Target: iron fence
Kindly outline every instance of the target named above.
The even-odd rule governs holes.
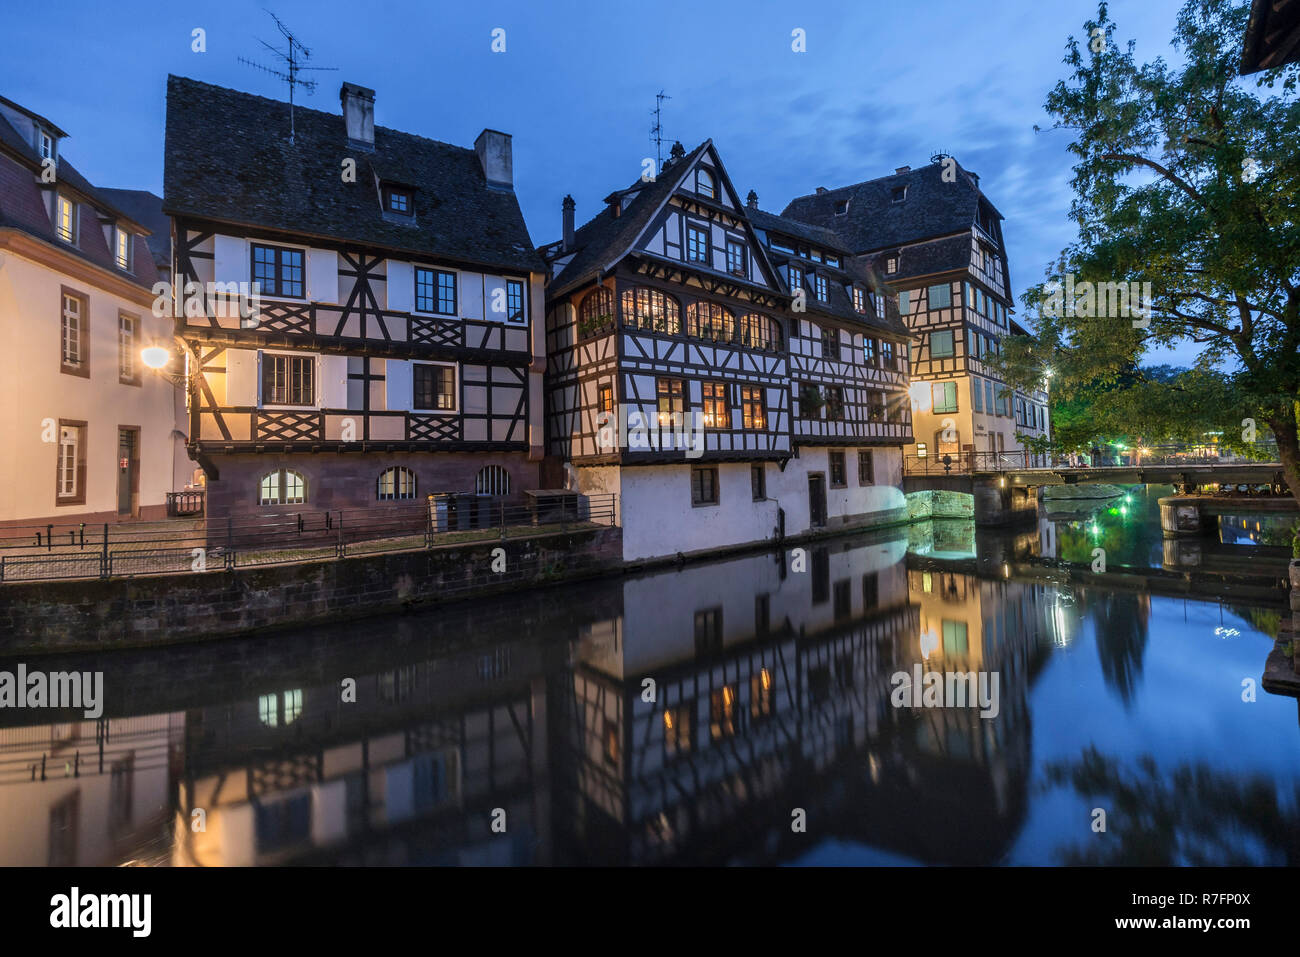
[[[616,523],[616,494],[583,495],[575,492],[532,495],[523,504],[495,496],[449,493],[362,509],[278,509],[241,517],[182,519],[157,522],[54,524],[0,527],[0,582],[123,577],[152,574],[206,572],[243,567],[280,564],[515,538],[545,532]]]
[[[935,455],[905,455],[904,460],[904,475],[935,475],[1038,470],[1058,471],[1071,469],[1092,470],[1162,467],[1256,464],[1276,464],[1280,461],[1275,443],[1257,443],[1241,453],[1213,446],[1195,445],[1166,445],[1118,450],[1111,447],[1099,448],[1090,453],[1064,455],[1059,453],[1034,453],[1026,450],[1008,451],[965,451]]]

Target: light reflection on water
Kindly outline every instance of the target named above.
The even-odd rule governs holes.
[[[0,712],[0,864],[97,864],[960,863],[1297,863],[1300,740],[1296,700],[1264,693],[1244,703],[1242,681],[1259,681],[1277,610],[1186,600],[1042,570],[1043,559],[1087,564],[1098,540],[1125,566],[1159,568],[1170,560],[1149,514],[1153,497],[1116,516],[1102,510],[995,536],[962,522],[937,522],[805,546],[805,555],[763,553],[616,580],[538,591],[503,601],[208,646],[60,659],[43,666],[105,671],[106,719],[34,725],[31,712]],[[916,669],[997,674],[998,715],[982,719],[973,708],[895,707],[890,676]],[[1107,811],[1106,833],[1092,832],[1096,808]]]

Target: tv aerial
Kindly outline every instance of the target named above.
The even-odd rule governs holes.
[[[291,129],[289,143],[293,145],[295,132],[294,117],[295,88],[301,87],[309,94],[315,92],[316,84],[315,79],[304,79],[299,77],[299,73],[309,71],[336,71],[335,67],[320,67],[303,65],[311,56],[311,51],[300,41],[294,35],[276,15],[268,10],[277,27],[287,42],[287,50],[282,50],[260,39],[260,43],[286,65],[284,70],[271,68],[244,57],[238,57],[238,61],[270,74],[288,83]]]

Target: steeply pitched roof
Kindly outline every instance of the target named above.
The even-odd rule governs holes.
[[[958,165],[954,182],[943,182],[943,164],[933,163],[917,169],[797,198],[788,204],[781,215],[833,230],[855,254],[967,231],[976,223],[981,193],[972,175]],[[905,198],[895,202],[894,191],[906,186]],[[847,200],[847,210],[836,215],[836,205]],[[989,204],[994,215],[1001,215]]]
[[[65,243],[57,237],[39,182],[42,161],[33,146],[0,114],[0,226],[20,230],[130,281],[150,287],[159,277],[153,257],[135,256],[130,274],[119,269],[101,227],[100,216],[142,230],[151,228],[121,208],[77,171],[61,147],[56,168],[57,182],[86,201],[79,205],[76,245]],[[44,126],[61,133],[54,125],[41,118]],[[22,109],[6,99],[6,104]]]
[[[130,217],[150,230],[147,241],[157,266],[170,269],[171,255],[171,226],[169,217],[163,213],[161,198],[149,191],[112,188],[102,188],[98,191],[120,209],[127,213]]]
[[[824,302],[817,299],[810,289],[806,300],[807,312],[835,317],[846,322],[863,325],[904,336],[912,335],[898,312],[892,296],[885,295],[885,317],[878,316],[870,308],[863,314],[855,309],[847,287],[855,283],[865,289],[886,293],[885,284],[872,275],[871,271],[855,259],[834,233],[821,227],[813,226],[747,206],[744,213],[756,229],[768,235],[775,234],[802,239],[841,257],[840,269],[810,262],[769,248],[766,254],[779,267],[795,261],[802,269],[814,269],[827,277],[828,300]],[[783,270],[778,268],[777,272],[782,292],[790,294],[787,278]]]
[[[615,258],[623,255],[649,223],[663,203],[674,191],[686,172],[712,143],[707,140],[689,153],[662,170],[653,182],[643,183],[639,179],[621,193],[636,190],[636,197],[615,217],[612,204],[606,204],[605,208],[575,231],[573,257],[554,278],[548,290],[548,296],[558,296],[592,279]]]
[[[545,268],[533,247],[514,191],[489,188],[475,150],[375,125],[373,152],[349,144],[342,115],[295,107],[295,144],[289,144],[289,104],[173,75],[168,80],[163,210],[173,216],[188,216],[354,242],[496,268],[541,271]],[[384,217],[375,178],[399,180],[416,188],[414,225]],[[343,160],[356,160],[356,183],[342,182]]]

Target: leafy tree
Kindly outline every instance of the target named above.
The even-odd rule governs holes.
[[[1173,436],[1211,424],[1227,439],[1243,440],[1243,418],[1256,420],[1260,438],[1272,431],[1292,494],[1300,501],[1300,437],[1296,434],[1300,380],[1300,121],[1296,90],[1300,67],[1292,64],[1261,73],[1253,88],[1236,74],[1250,4],[1244,0],[1188,0],[1180,11],[1173,41],[1179,62],[1136,62],[1133,41],[1121,47],[1104,2],[1081,40],[1069,38],[1065,61],[1072,73],[1050,91],[1045,105],[1057,129],[1072,133],[1074,217],[1080,235],[1047,272],[1048,282],[1150,283],[1150,312],[1123,316],[1117,289],[1102,302],[1081,295],[1074,307],[1046,283],[1023,294],[1026,308],[1039,310],[1037,341],[1015,336],[1006,341],[1000,368],[1010,384],[1024,388],[1039,385],[1050,367],[1053,391],[1064,405],[1066,426]],[[1200,348],[1195,369],[1178,377],[1135,373],[1146,350],[1191,340]]]

